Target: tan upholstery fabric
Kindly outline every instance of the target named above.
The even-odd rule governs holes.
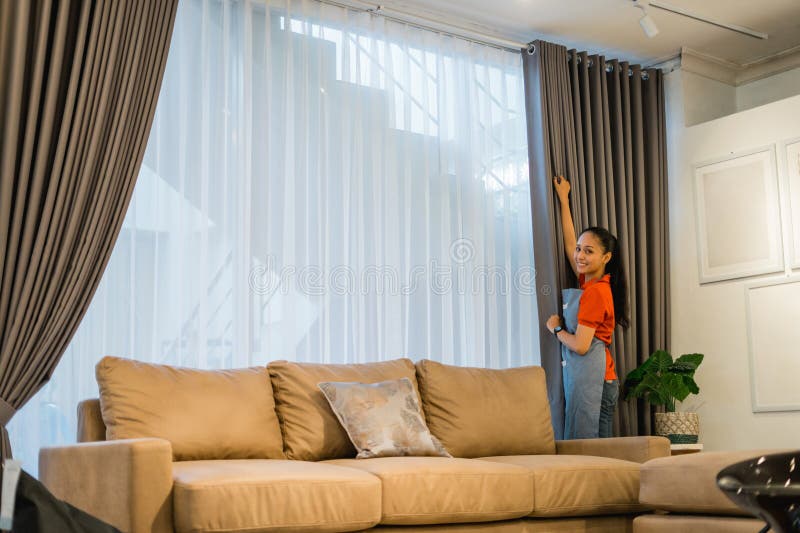
[[[763,529],[765,522],[748,518],[678,515],[655,515],[651,514],[637,517],[634,521],[633,532],[638,533],[757,533]]]
[[[383,494],[381,524],[396,525],[410,525],[477,522],[518,518],[529,514],[533,506],[533,485],[530,472],[523,468],[475,460],[429,457],[388,457],[364,460],[348,459],[329,461],[325,463],[363,470],[380,478]]]
[[[102,441],[106,440],[106,428],[103,422],[99,399],[90,399],[79,402],[77,409],[78,426],[77,433],[77,442],[87,442]]]
[[[288,459],[313,461],[327,459],[355,457],[356,451],[319,388],[317,383],[330,381],[372,383],[408,377],[416,389],[417,385],[413,363],[408,358],[374,363],[345,365],[329,364],[295,363],[286,361],[272,361],[268,366],[274,392],[276,408],[284,438],[284,449]]]
[[[666,437],[647,436],[634,437],[603,438],[591,439],[581,439],[562,441],[556,441],[556,453],[560,455],[582,455],[614,458],[639,463],[643,463],[654,458],[670,456],[670,442]]]
[[[527,519],[522,533],[631,533],[633,529],[633,519],[635,515],[618,515],[620,516],[581,517],[546,519]]]
[[[436,438],[431,435],[425,423],[417,393],[408,377],[371,384],[324,382],[318,385],[358,452],[356,459],[401,456],[431,456],[450,457]]]
[[[429,533],[522,533],[527,531],[525,520],[511,520],[499,522],[482,523],[460,524],[431,525],[425,526],[382,526],[373,533],[416,533],[420,532]]]
[[[654,509],[677,512],[705,514],[742,515],[747,514],[735,505],[716,485],[716,475],[721,469],[734,463],[768,453],[777,453],[781,450],[751,450],[751,451],[705,452],[655,459],[642,465],[640,502]]]
[[[488,457],[481,460],[525,467],[533,473],[535,505],[531,516],[538,517],[573,516],[583,516],[601,514],[620,514],[642,511],[643,507],[638,504],[640,464],[610,458],[583,456],[552,456],[532,455],[526,456]]]
[[[174,487],[175,527],[177,532],[262,531],[357,531],[377,524],[381,514],[381,484],[377,478],[364,472],[321,463],[279,460],[180,461],[174,464]]]
[[[172,531],[172,454],[169,442],[161,439],[135,439],[88,443],[69,446],[41,449],[39,457],[39,478],[54,495],[127,533],[167,533]]]
[[[543,368],[537,367],[525,367],[502,370],[458,367],[422,359],[417,365],[417,372],[428,428],[454,457],[474,457],[503,455],[552,454],[556,452]]]
[[[553,519],[527,519],[477,524],[462,524],[431,526],[411,526],[381,527],[374,533],[590,533],[630,533],[633,529],[632,523],[633,515],[624,515],[622,516],[563,518]]]
[[[208,371],[151,364],[105,356],[96,366],[96,375],[100,391],[100,402],[108,440],[145,437],[158,437],[171,441],[175,460],[239,458],[283,458],[281,434],[275,410],[269,377],[265,368]]]

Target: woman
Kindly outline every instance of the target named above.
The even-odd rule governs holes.
[[[565,394],[565,439],[612,437],[613,415],[617,400],[619,385],[614,363],[609,350],[615,325],[628,326],[627,311],[627,287],[616,238],[604,228],[592,227],[583,231],[577,241],[569,203],[570,183],[561,176],[554,178],[554,186],[560,201],[565,251],[573,271],[578,278],[580,289],[565,289],[563,293],[564,325],[559,315],[551,315],[546,322],[547,329],[556,336],[562,346],[562,359]]]

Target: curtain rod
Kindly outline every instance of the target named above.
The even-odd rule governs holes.
[[[649,74],[646,69],[653,68],[658,68],[656,67],[641,67],[639,71],[642,78],[645,81],[649,79]],[[612,73],[614,70],[614,65],[609,62],[605,67],[605,73]],[[574,55],[575,59],[578,64],[582,63],[582,59],[580,55]],[[628,67],[627,72],[628,76],[632,76],[634,72],[634,69]],[[587,61],[588,67],[592,67],[594,63],[593,59],[589,58]],[[569,53],[567,56],[567,61],[569,62],[573,60],[573,56]],[[617,68],[620,69],[619,62],[617,62]]]
[[[501,38],[449,23],[446,24],[420,15],[386,7],[380,4],[372,4],[358,0],[349,0],[345,2],[334,0],[314,0],[319,3],[331,5],[358,12],[367,13],[422,30],[435,32],[478,44],[489,46],[500,50],[518,53],[523,49],[527,49],[529,54],[534,53],[535,47],[532,42],[523,43]],[[416,23],[413,19],[425,21],[426,24]],[[357,2],[362,5],[356,5],[350,1]],[[645,79],[648,73],[643,72]],[[452,30],[459,30],[460,34]]]
[[[478,44],[489,46],[501,50],[519,53],[521,49],[527,47],[529,43],[521,43],[478,32],[474,30],[448,23],[443,23],[430,18],[384,6],[379,4],[372,4],[358,1],[359,5],[331,0],[315,0],[320,3],[331,5],[359,12],[368,13],[396,22],[404,24],[418,29],[435,32]],[[420,23],[414,20],[425,21]]]

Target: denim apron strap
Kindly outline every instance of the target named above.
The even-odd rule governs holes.
[[[585,355],[580,355],[568,349],[565,345],[561,345],[565,399],[565,424],[564,439],[598,438],[599,434],[599,418],[606,365],[605,344],[597,338],[593,338],[589,349]],[[563,289],[562,294],[564,304],[563,313],[566,330],[574,335],[578,325],[577,321],[579,302],[583,291],[579,289]]]

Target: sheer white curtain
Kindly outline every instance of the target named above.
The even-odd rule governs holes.
[[[106,353],[161,363],[209,368],[257,365],[276,359],[329,362],[364,362],[405,356],[465,365],[499,367],[538,364],[538,320],[533,293],[532,244],[521,57],[516,54],[314,1],[233,2],[188,0],[181,3],[154,125],[131,206],[109,265],[89,311],[50,384],[12,422],[14,452],[34,471],[38,447],[74,440],[76,402],[97,395],[93,366]]]

